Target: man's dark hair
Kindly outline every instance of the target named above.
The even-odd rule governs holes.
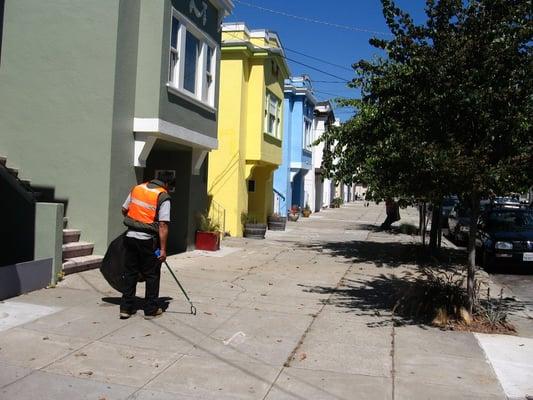
[[[174,186],[175,184],[175,178],[173,173],[169,171],[167,171],[159,174],[157,178],[158,179],[162,182],[168,186]]]

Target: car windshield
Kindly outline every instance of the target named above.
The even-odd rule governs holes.
[[[502,210],[500,211],[494,211],[489,214],[487,222],[487,226],[490,230],[507,232],[529,230],[533,230],[533,211],[525,210]]]

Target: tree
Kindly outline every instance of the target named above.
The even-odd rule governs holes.
[[[467,289],[471,308],[474,297],[475,271],[475,240],[480,199],[491,190],[502,193],[523,191],[533,182],[533,53],[531,44],[533,40],[532,0],[426,0],[427,21],[422,25],[416,25],[408,14],[396,6],[393,0],[382,0],[383,13],[392,34],[392,39],[370,39],[371,45],[385,52],[386,56],[370,60],[362,60],[354,64],[356,75],[350,86],[361,88],[361,99],[349,104],[358,106],[356,115],[341,126],[329,130],[321,140],[338,143],[334,148],[326,148],[323,167],[338,180],[362,181],[369,186],[369,192],[376,199],[382,199],[388,195],[399,195],[408,199],[438,202],[446,194],[457,194],[470,203],[472,210],[468,248]]]

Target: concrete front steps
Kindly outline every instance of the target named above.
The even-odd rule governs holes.
[[[85,271],[87,270],[99,268],[103,259],[103,256],[97,255],[93,255],[94,245],[93,243],[78,240],[81,238],[81,231],[77,229],[70,229],[66,228],[68,221],[65,217],[64,222],[65,228],[63,229],[63,244],[62,248],[63,252],[63,271],[64,275]]]

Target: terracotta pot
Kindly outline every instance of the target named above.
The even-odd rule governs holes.
[[[305,208],[302,212],[303,217],[304,217],[308,218],[311,214],[311,210],[305,210]]]
[[[210,232],[196,231],[195,246],[197,250],[216,251],[220,249],[220,234],[217,232]]]
[[[288,214],[288,219],[293,222],[296,222],[299,218],[299,214],[295,214],[292,213]]]

